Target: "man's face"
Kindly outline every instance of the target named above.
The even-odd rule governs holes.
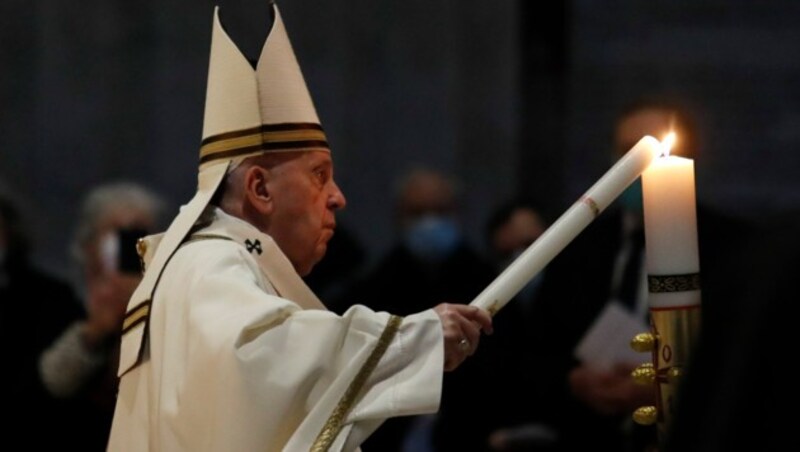
[[[415,175],[413,179],[409,181],[399,199],[399,219],[402,227],[408,227],[418,220],[426,216],[453,217],[455,212],[455,203],[452,185],[440,174],[426,172]]]
[[[313,151],[302,153],[296,158],[283,162],[272,169],[268,189],[273,199],[274,207],[266,226],[266,233],[273,238],[301,276],[307,275],[316,263],[320,262],[326,251],[328,242],[334,234],[335,224],[335,211],[344,207],[346,203],[344,196],[334,181],[332,161],[329,152]]]

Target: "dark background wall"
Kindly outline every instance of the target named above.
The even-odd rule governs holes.
[[[800,39],[800,3],[774,0],[763,2],[703,0],[699,1],[641,2],[633,0],[598,1],[578,0],[573,2],[571,60],[573,64],[569,76],[568,156],[566,160],[568,186],[573,194],[596,178],[596,168],[607,162],[601,152],[610,138],[608,124],[619,107],[642,95],[657,93],[687,105],[692,112],[700,134],[700,147],[696,162],[698,197],[733,213],[753,216],[800,206],[800,60],[798,50]]]
[[[490,208],[515,193],[531,194],[559,213],[609,166],[610,126],[616,110],[637,97],[656,93],[690,105],[703,135],[697,164],[699,197],[730,212],[751,217],[800,205],[800,64],[796,48],[800,38],[800,5],[788,0],[755,2],[705,0],[660,2],[571,0],[477,2],[473,0],[312,2],[307,0],[282,0],[282,12],[322,120],[334,149],[337,177],[350,201],[341,221],[354,231],[374,256],[387,247],[394,233],[390,197],[399,174],[420,164],[451,172],[462,180],[463,217],[468,234],[476,241]],[[192,0],[139,1],[89,0],[78,3],[6,0],[0,8],[0,176],[26,206],[38,246],[38,261],[64,273],[67,245],[81,197],[95,184],[119,178],[144,182],[166,196],[173,211],[193,194],[205,85],[212,2]]]

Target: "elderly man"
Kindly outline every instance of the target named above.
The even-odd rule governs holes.
[[[124,326],[120,362],[121,383],[109,450],[203,451],[208,450],[353,450],[388,417],[434,411],[438,408],[443,370],[454,370],[477,346],[481,330],[491,332],[491,320],[486,312],[473,307],[442,304],[431,310],[402,318],[356,305],[341,317],[329,312],[301,280],[323,256],[335,226],[335,211],[345,206],[345,199],[334,180],[330,151],[276,7],[271,6],[274,22],[254,69],[220,25],[219,15],[215,13],[198,191],[162,236],[147,238],[142,247],[147,272],[130,301]]]

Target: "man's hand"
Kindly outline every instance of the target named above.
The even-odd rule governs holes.
[[[469,356],[475,352],[479,343],[481,331],[491,335],[493,331],[491,317],[488,312],[477,307],[468,305],[443,303],[436,306],[434,310],[440,318],[442,324],[445,350],[444,371],[451,371],[455,369]]]
[[[580,366],[572,370],[569,375],[569,384],[575,396],[599,413],[607,415],[630,413],[640,406],[647,405],[652,405],[655,397],[653,386],[641,386],[636,384],[631,377],[631,371],[636,367],[632,365],[619,364],[611,371],[605,371],[594,369],[585,365]]]
[[[141,280],[141,276],[136,276],[116,274],[94,283],[88,289],[88,318],[84,327],[84,338],[89,347],[96,347],[102,344],[107,338],[120,333],[126,310],[127,304],[135,289]]]

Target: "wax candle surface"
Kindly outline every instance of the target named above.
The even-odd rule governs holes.
[[[699,282],[699,262],[694,175],[694,160],[675,156],[662,156],[655,159],[648,169],[642,175],[647,271],[650,288],[649,300],[651,307],[660,308],[697,305],[700,301]]]

